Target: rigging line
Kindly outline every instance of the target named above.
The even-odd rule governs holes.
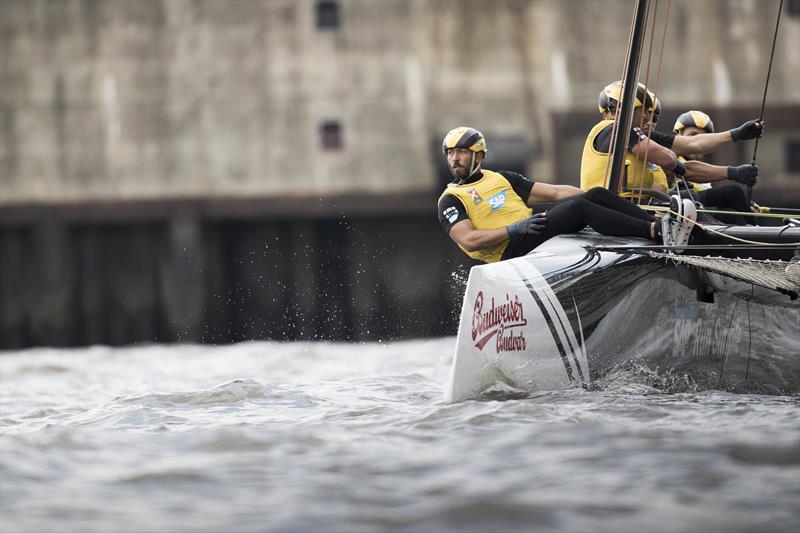
[[[723,344],[723,356],[721,362],[719,381],[719,386],[721,386],[724,381],[724,373],[729,351],[733,351],[733,346],[729,346],[730,338],[732,331],[732,323],[736,315],[736,310],[741,299],[736,298],[732,311],[731,311],[729,323]]]
[[[656,69],[656,82],[653,92],[654,96],[657,100],[657,95],[660,90],[660,85],[664,52],[666,44],[666,39],[672,0],[667,0],[667,7],[664,19],[664,27],[662,35],[659,57]],[[650,63],[652,55],[652,49],[653,39],[655,35],[656,23],[656,16],[654,12],[651,41],[645,85],[649,88],[649,81]],[[644,173],[644,169],[647,159],[647,152],[649,148],[649,142],[645,152],[645,157],[642,166],[642,173]],[[637,203],[641,208],[641,194],[637,194]],[[648,140],[650,140],[652,133],[652,128],[648,133]],[[644,182],[642,179],[640,189],[644,190]],[[656,0],[656,14],[658,8],[659,0]],[[652,127],[655,128],[655,122]]]
[[[774,56],[777,37],[783,2],[783,0],[780,0],[778,15],[776,21],[775,31],[774,33],[768,69],[762,101],[761,110],[758,118],[763,121],[763,118],[769,83]],[[758,136],[755,140],[754,152],[752,160],[752,164],[755,165],[759,139]]]
[[[590,263],[594,262],[596,265],[599,261],[599,257],[594,257],[598,254],[587,252],[587,254],[575,264],[566,266],[562,268],[553,271],[549,276],[563,276],[563,275],[582,268],[587,269],[593,267]],[[557,281],[553,283],[559,283]]]
[[[642,49],[647,30],[647,21],[649,16],[651,3],[648,1],[645,5],[643,21],[643,27],[644,31],[642,37],[639,41],[637,50],[630,50],[633,52],[632,57],[633,63],[629,64],[627,68],[633,68],[637,75],[632,80],[636,85],[630,93],[632,97],[635,101],[638,90],[638,74],[641,65]],[[622,170],[625,174],[626,179],[625,184],[627,187],[628,167],[629,166],[636,172],[635,158],[629,165],[624,166]],[[629,132],[626,131],[624,135],[623,150],[627,152],[631,149],[628,145],[629,137]],[[626,127],[633,127],[633,113],[635,109],[635,102],[630,106],[631,112],[630,122],[625,124]],[[623,75],[622,95],[626,91],[625,84],[625,80],[628,76],[628,70],[626,69]],[[622,187],[622,180],[618,180],[618,187]],[[649,59],[648,61],[648,70],[649,68]]]
[[[780,19],[782,10],[783,0],[780,0],[778,12],[771,51],[768,69],[762,101],[761,110],[758,119],[763,120],[765,106],[768,88],[774,56]],[[759,141],[759,136],[755,140],[754,150],[751,164],[756,165],[756,158]],[[752,197],[753,185],[747,185],[747,197],[749,203]]]
[[[752,216],[754,217],[758,216],[762,216],[761,214],[752,212],[744,212],[733,210],[710,209],[704,208],[696,209],[697,213],[717,214],[728,215]],[[722,223],[723,225],[732,226],[736,226],[736,224],[727,223],[729,224]]]
[[[697,225],[706,232],[715,234],[721,237],[740,242],[759,246],[774,247],[795,247],[800,245],[800,242],[778,243],[771,243],[749,240],[733,236],[717,230],[712,229],[702,224]]]
[[[660,85],[663,59],[664,48],[665,50],[667,32],[670,14],[672,0],[667,0],[667,7],[665,15],[664,30],[663,30],[661,47],[659,55],[659,59],[656,72],[657,74],[656,83],[654,93],[656,96],[660,90]]]
[[[800,214],[800,209],[791,208],[783,207],[771,207],[759,206],[760,212],[767,213],[774,211],[778,213],[789,215],[793,215]]]
[[[623,172],[625,165],[630,165],[630,152],[628,148],[630,137],[630,131],[635,111],[633,98],[637,88],[644,39],[646,35],[646,13],[650,0],[636,0],[636,6],[635,25],[631,48],[629,49],[626,61],[624,87],[619,125],[614,140],[614,152],[610,172],[611,188],[618,194],[622,181],[627,181],[627,173]],[[614,91],[618,91],[618,86]]]
[[[787,225],[779,232],[778,237],[780,239],[785,231],[789,229],[791,227],[789,224],[785,224]]]
[[[646,71],[644,80],[645,92],[643,96],[641,117],[639,127],[640,131],[644,128],[645,106],[649,89],[650,68],[652,63],[652,56],[658,7],[659,0],[655,0],[651,28]],[[651,132],[648,130],[648,142],[645,148],[644,156],[641,160],[641,165],[640,167],[638,157],[634,159],[634,175],[640,177],[638,181],[638,186],[634,186],[633,193],[637,205],[641,205],[642,196],[641,192],[644,187],[644,182],[645,170],[650,143],[649,143]],[[648,4],[646,17],[649,16],[650,4]]]
[[[698,213],[718,214],[729,215],[734,215],[755,217],[774,218],[786,218],[786,214],[776,213],[746,212],[737,211],[719,210],[702,208],[697,210]],[[669,210],[667,206],[642,205],[640,208],[647,211],[664,212]]]
[[[780,243],[768,243],[744,239],[723,233],[723,232],[712,229],[707,225],[700,223],[696,221],[692,221],[686,217],[670,209],[666,209],[668,213],[672,214],[678,218],[683,220],[692,222],[706,232],[715,234],[728,239],[750,244],[762,246],[783,246],[787,247],[800,245],[800,242]]]
[[[611,160],[614,147],[613,144],[619,120],[621,106],[620,106],[618,101],[615,111],[609,146],[607,154],[606,164],[604,173],[606,188],[610,185],[611,180],[609,174]],[[627,51],[631,49],[634,30],[634,25],[636,17],[636,10],[634,9],[629,30],[628,40],[625,48],[626,52],[625,57],[627,57]],[[624,87],[624,78],[626,62],[624,58],[623,63],[622,72],[620,78],[623,84],[620,89],[620,95],[622,94]],[[620,191],[612,191],[618,195]]]
[[[666,44],[666,40],[672,0],[667,0],[667,7],[665,15],[664,30],[663,30],[661,46],[659,54],[659,58],[656,71],[656,83],[654,93],[656,99],[660,89],[661,74],[662,72],[663,56]],[[653,123],[653,128],[655,128],[655,123]],[[667,184],[669,188],[669,182]]]
[[[748,354],[746,370],[745,379],[745,385],[747,385],[749,374],[749,370],[751,358],[752,334],[751,320],[750,309],[750,303],[753,297],[754,288],[755,284],[751,284],[751,292],[750,299],[747,300],[747,306],[748,328]]]
[[[775,246],[784,247],[792,247],[800,245],[800,242],[782,243],[769,243],[749,240],[733,236],[710,228],[704,225],[695,223],[701,228],[708,233],[712,233],[725,238],[743,243],[761,246],[767,246],[771,247]]]

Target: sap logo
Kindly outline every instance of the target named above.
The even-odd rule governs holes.
[[[506,201],[506,191],[502,191],[494,195],[488,199],[488,203],[492,210],[495,211],[501,208],[505,205]]]

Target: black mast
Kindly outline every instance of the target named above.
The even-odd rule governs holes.
[[[633,33],[624,72],[624,88],[620,108],[619,120],[614,138],[612,142],[612,161],[608,189],[616,193],[620,191],[624,166],[624,161],[628,146],[629,133],[631,129],[635,95],[638,85],[638,76],[642,46],[646,25],[646,15],[648,0],[636,0],[636,9],[633,27]]]

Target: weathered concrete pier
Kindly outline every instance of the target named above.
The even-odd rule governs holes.
[[[461,294],[459,279],[470,264],[438,227],[435,205],[446,175],[438,148],[442,134],[456,125],[469,124],[486,132],[490,145],[487,167],[520,171],[537,180],[576,184],[585,135],[597,119],[597,91],[620,74],[631,5],[616,1],[545,1],[179,0],[0,0],[0,348],[185,341],[218,343],[260,338],[365,340],[454,333]],[[661,129],[668,129],[681,111],[700,108],[710,113],[720,130],[758,115],[775,14],[767,1],[674,1],[658,91],[664,107]],[[758,148],[761,177],[754,198],[764,204],[800,207],[800,23],[795,3],[789,2],[781,27],[766,112],[767,134]],[[713,164],[739,164],[750,161],[752,146],[737,143],[712,155]],[[656,84],[655,57],[649,83]]]

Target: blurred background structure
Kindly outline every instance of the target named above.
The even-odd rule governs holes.
[[[263,338],[368,340],[454,334],[468,261],[440,229],[435,204],[448,176],[440,150],[441,137],[452,127],[468,124],[485,132],[489,145],[488,168],[515,170],[537,180],[577,185],[582,147],[590,127],[598,121],[597,93],[621,74],[634,0],[0,0],[0,348],[181,341],[218,343]],[[707,111],[720,131],[759,115],[779,0],[661,0],[651,65],[644,56],[641,79],[657,89],[665,110],[658,129],[669,130],[679,114],[691,108]],[[760,204],[800,208],[800,0],[785,1],[765,112],[768,132],[759,145],[760,180],[753,195]],[[718,164],[742,164],[752,159],[752,142],[727,146],[708,160]],[[668,35],[660,72],[657,67],[665,19]]]

